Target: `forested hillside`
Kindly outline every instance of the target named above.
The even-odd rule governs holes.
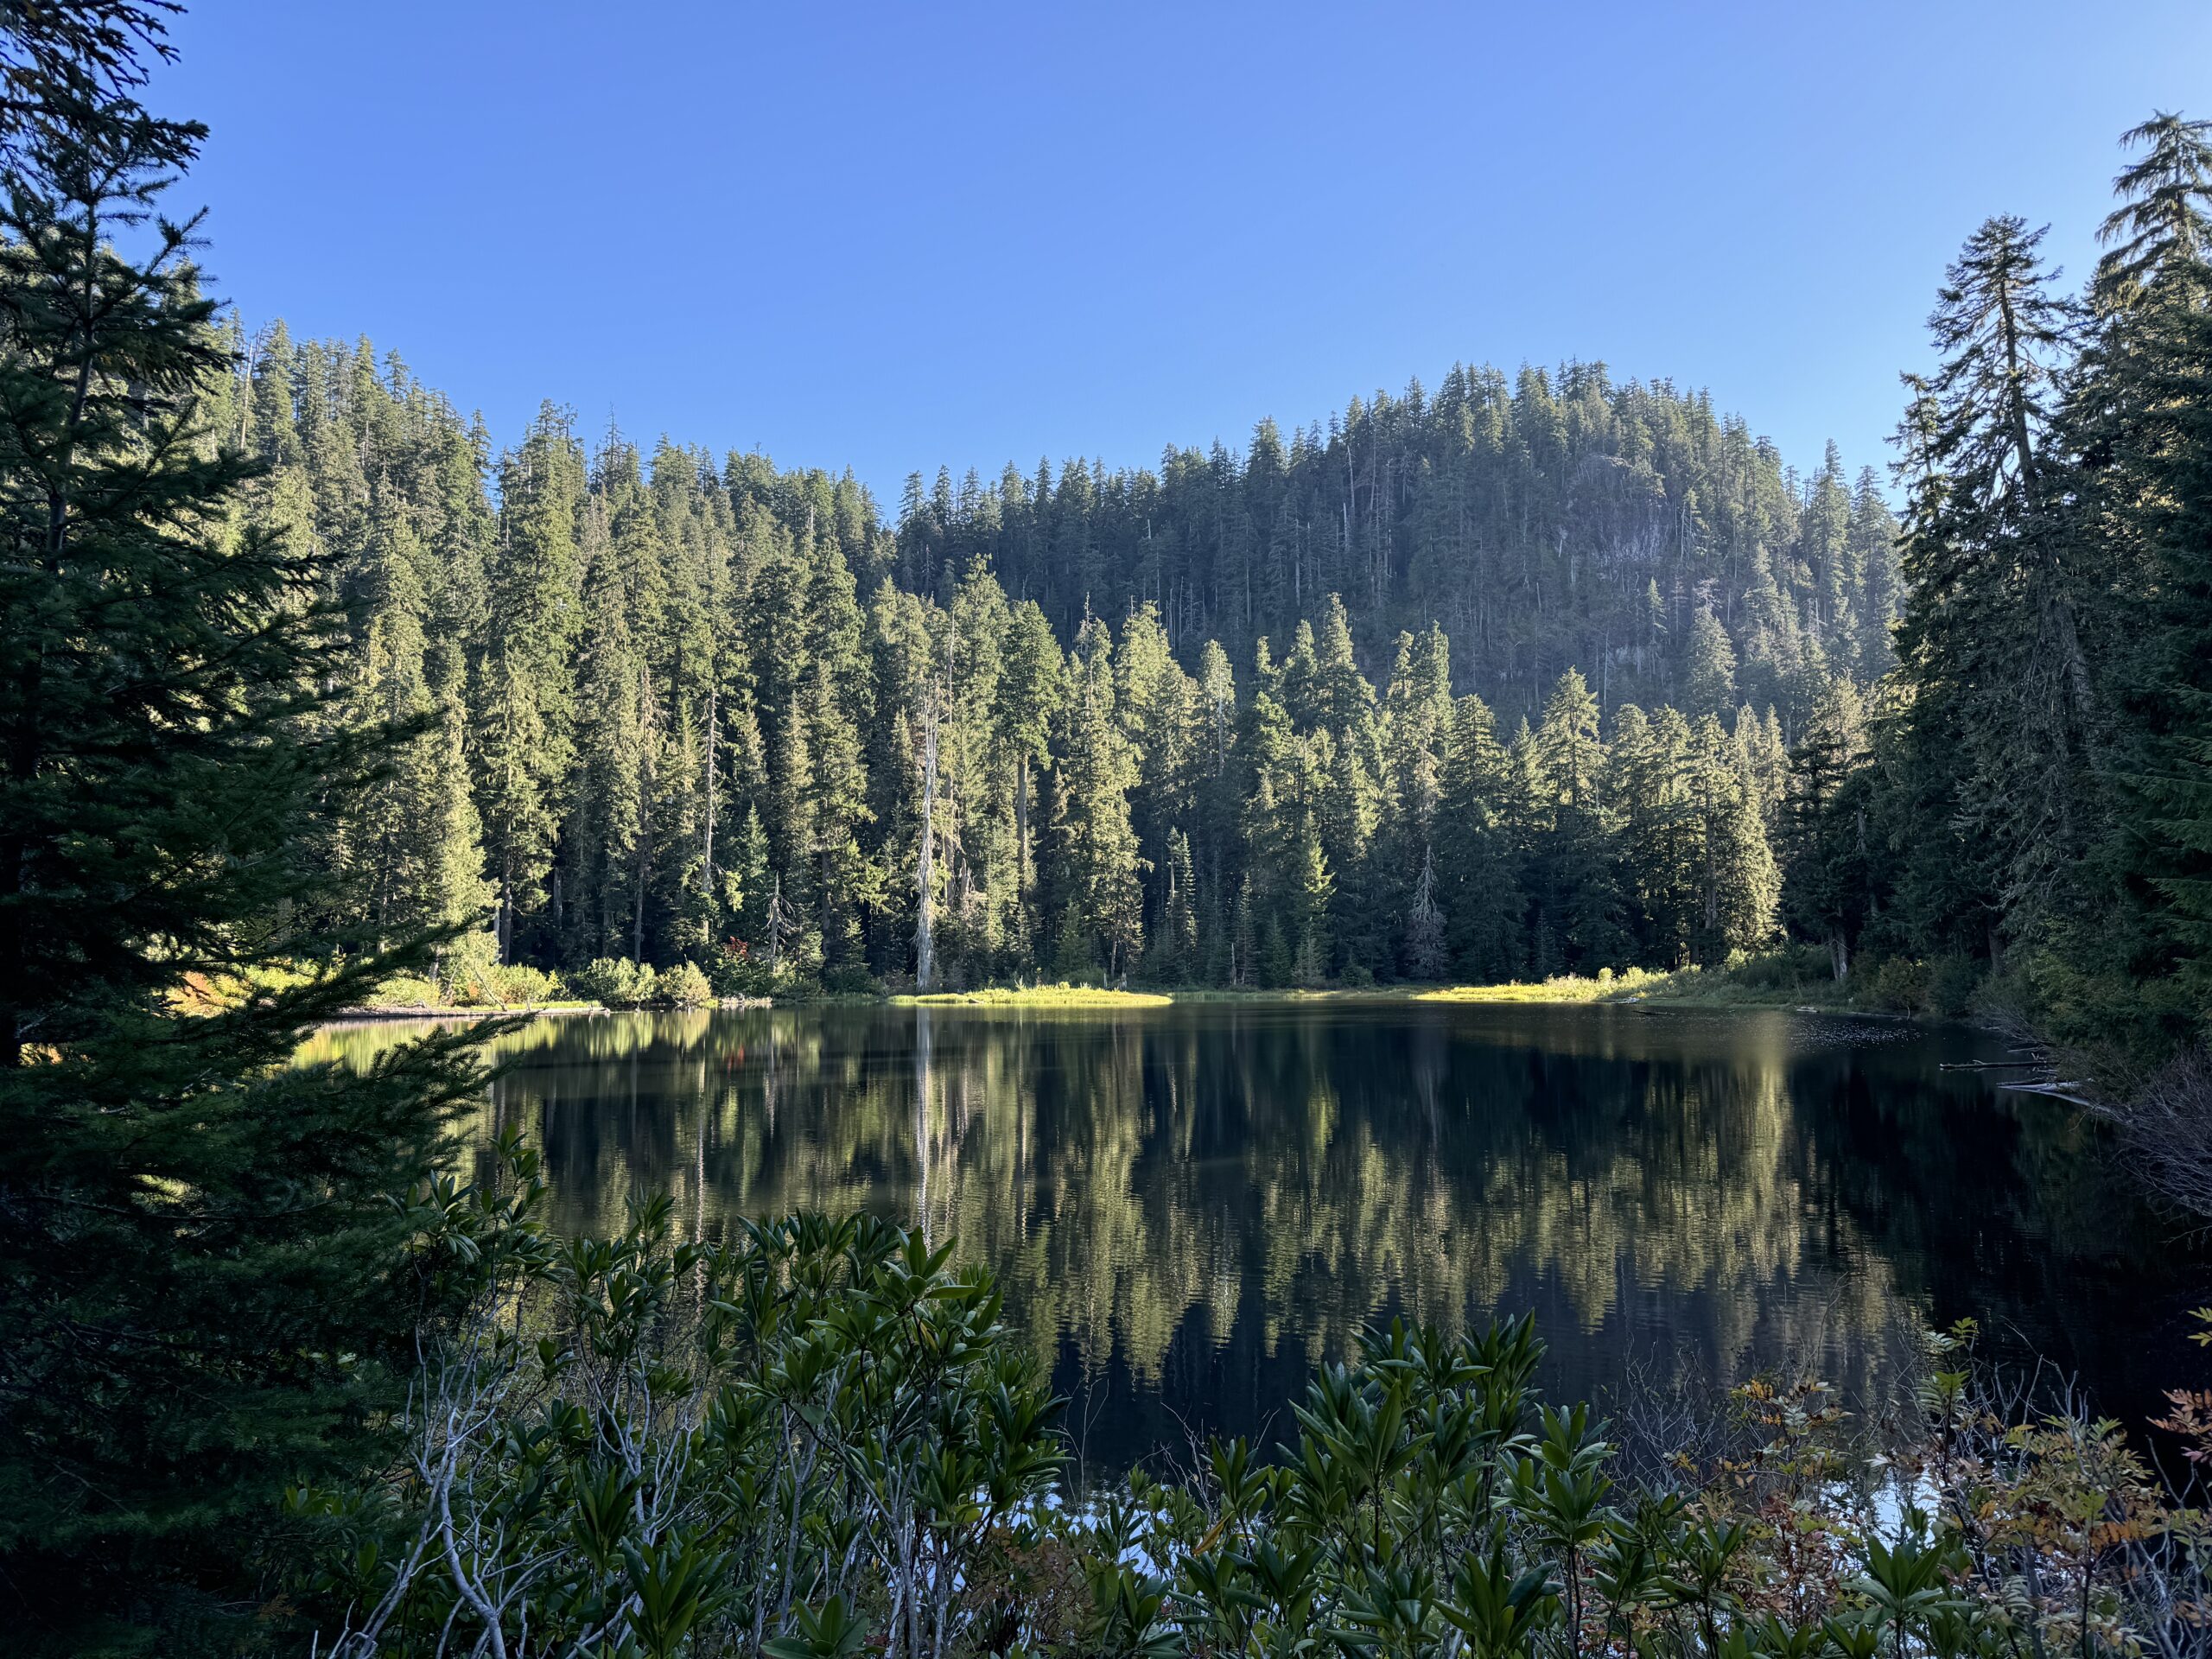
[[[330,798],[321,846],[339,921],[389,937],[490,915],[493,931],[455,957],[577,969],[605,957],[701,964],[726,988],[1091,975],[1241,986],[1506,976],[1715,963],[1792,937],[1825,948],[1834,977],[1889,961],[1903,989],[2009,976],[2055,1025],[2171,1039],[2193,1027],[2207,880],[2205,686],[2206,221],[2212,166],[2203,124],[2162,116],[2131,135],[2106,257],[2077,298],[2016,218],[1987,220],[1938,287],[1930,369],[1907,376],[1894,473],[1904,518],[1832,453],[1806,478],[1700,397],[1607,380],[1601,368],[1448,373],[1439,393],[1375,398],[1288,441],[1262,422],[1243,452],[1169,450],[1157,474],[1083,464],[908,486],[894,524],[852,479],[576,430],[553,404],[503,451],[392,358],[233,329],[238,368],[217,393],[216,432],[267,464],[240,516],[330,561],[351,643],[337,722],[416,718],[421,729],[375,791]]]
[[[1287,445],[1263,422],[1245,453],[1170,451],[1159,475],[1083,465],[909,490],[895,528],[854,480],[661,443],[649,456],[612,431],[588,445],[552,404],[510,450],[369,346],[292,342],[280,325],[238,346],[217,429],[269,465],[245,514],[331,557],[355,648],[347,718],[427,722],[377,791],[331,804],[326,852],[348,918],[391,935],[492,912],[504,957],[575,968],[601,957],[704,962],[731,984],[867,974],[958,983],[1045,971],[1253,985],[1530,973],[1716,959],[1773,937],[1784,754],[1816,715],[1888,667],[1896,529],[1868,472],[1850,484],[1835,454],[1808,480],[1700,397],[1608,382],[1601,370],[1450,372],[1439,397],[1379,397]]]
[[[1065,638],[1089,610],[1113,619],[1150,601],[1178,648],[1218,637],[1241,662],[1255,635],[1283,640],[1332,593],[1344,598],[1362,659],[1384,666],[1396,631],[1441,625],[1452,640],[1453,678],[1510,720],[1535,713],[1555,676],[1580,666],[1605,703],[1671,702],[1713,713],[1713,687],[1694,683],[1717,648],[1694,632],[1701,614],[1714,618],[1742,661],[1741,691],[1756,705],[1802,715],[1829,668],[1871,681],[1891,664],[1889,631],[1899,602],[1891,521],[1870,467],[1850,480],[1834,446],[1809,480],[1798,477],[1743,423],[1666,385],[1614,386],[1601,365],[1568,365],[1556,374],[1452,367],[1433,399],[1416,383],[1401,397],[1353,398],[1344,414],[1284,440],[1274,421],[1261,422],[1244,451],[1169,449],[1157,474],[1073,465],[1024,477],[1010,466],[997,481],[909,479],[899,513],[899,580],[925,593],[984,555],[1014,597],[1035,599]]]

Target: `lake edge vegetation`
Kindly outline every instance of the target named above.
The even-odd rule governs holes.
[[[1396,1321],[1313,1378],[1280,1447],[1211,1440],[1102,1484],[1076,1485],[1036,1356],[1003,1326],[988,1274],[954,1266],[954,1248],[875,1217],[791,1217],[712,1242],[685,1236],[664,1198],[639,1199],[617,1236],[553,1241],[535,1219],[544,1191],[535,1153],[510,1135],[486,1186],[441,1185],[437,1249],[473,1265],[475,1309],[428,1353],[404,1457],[365,1486],[296,1489],[289,1502],[302,1527],[290,1603],[323,1649],[351,1659],[454,1649],[768,1654],[775,1659],[1001,1653],[1138,1656],[1325,1652],[1558,1659],[1588,1655],[1810,1659],[2203,1651],[2203,1524],[2108,1422],[2064,1395],[2004,1384],[1975,1362],[1972,1325],[1922,1337],[1920,1361],[1877,1422],[1860,1421],[1816,1377],[1757,1377],[1714,1401],[1624,1397],[1625,1447],[1586,1405],[1548,1406],[1532,1384],[1544,1347],[1526,1318],[1456,1337]],[[2179,1393],[2164,1427],[2202,1452],[2212,1401]]]

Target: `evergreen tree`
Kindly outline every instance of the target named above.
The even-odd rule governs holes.
[[[722,908],[740,929],[736,938],[723,941],[725,950],[735,944],[745,956],[764,955],[770,942],[767,925],[771,873],[769,841],[757,805],[748,805],[726,863],[720,873]]]
[[[810,755],[812,787],[805,814],[812,832],[811,896],[816,906],[823,958],[826,966],[852,963],[858,953],[860,926],[867,910],[881,901],[884,872],[862,843],[863,832],[876,816],[868,804],[868,774],[863,758],[860,725],[846,699],[842,697],[828,657],[817,658],[806,703],[805,741]]]
[[[575,691],[577,772],[568,790],[570,810],[562,844],[566,868],[563,886],[569,960],[581,963],[601,957],[639,957],[634,942],[644,923],[639,880],[651,851],[647,836],[652,720],[645,665],[632,630],[632,563],[616,554],[606,499],[595,497],[588,505],[585,547],[589,573],[584,604],[586,617]]]
[[[1621,864],[1620,887],[1639,943],[1637,954],[1653,965],[1673,969],[1688,964],[1696,950],[1703,848],[1690,777],[1688,728],[1678,711],[1664,707],[1650,718],[1633,704],[1618,710],[1607,758],[1607,794],[1618,804],[1618,837]]]
[[[1154,977],[1172,983],[1194,977],[1199,964],[1194,868],[1188,836],[1181,829],[1169,831],[1166,861],[1166,885],[1160,925],[1154,935],[1152,957]]]
[[[341,730],[324,689],[347,683],[350,648],[326,555],[239,524],[259,462],[215,396],[235,366],[186,257],[197,221],[162,215],[159,204],[199,146],[201,128],[155,116],[138,102],[147,54],[165,55],[161,8],[117,3],[9,10],[0,19],[0,157],[6,169],[0,250],[0,1599],[13,1648],[35,1652],[233,1652],[246,1640],[288,1483],[352,1476],[373,1456],[425,1305],[405,1250],[416,1218],[392,1203],[444,1158],[447,1115],[474,1083],[448,1041],[404,1047],[364,1076],[290,1065],[299,1034],[395,970],[426,969],[435,939],[341,961],[308,927],[327,912],[309,827],[315,800],[370,788],[391,740],[418,741],[433,721]],[[327,968],[289,989],[268,988],[273,969],[308,959]]]
[[[1135,961],[1143,944],[1141,874],[1144,867],[1130,819],[1129,794],[1138,781],[1137,757],[1118,724],[1110,635],[1104,624],[1093,618],[1086,622],[1077,641],[1055,780],[1057,887],[1064,898],[1058,954],[1062,966],[1103,958],[1109,976],[1121,975]]]
[[[2031,931],[2055,902],[2054,889],[2077,868],[2099,804],[2093,780],[2094,694],[2077,623],[2083,589],[2053,506],[2061,489],[2046,442],[2058,398],[2060,371],[2075,335],[2073,309],[2053,294],[2038,252],[2042,235],[2012,217],[1986,221],[1950,269],[1929,328],[1944,361],[1917,396],[1900,441],[1912,493],[1903,560],[1912,588],[1899,633],[1919,751],[1929,766],[1948,773],[1954,812],[1975,825],[1998,862],[1997,906],[2018,931]]]
[[[1404,961],[1408,976],[1419,982],[1442,979],[1449,966],[1446,918],[1436,900],[1437,883],[1433,854],[1425,848],[1420,872],[1414,883],[1412,903],[1406,918]]]
[[[1768,836],[1760,804],[1734,764],[1732,745],[1716,719],[1707,715],[1690,734],[1687,760],[1688,786],[1696,823],[1700,912],[1691,944],[1695,959],[1707,965],[1724,963],[1733,952],[1756,950],[1770,944],[1775,938],[1783,878]]]
[[[1736,652],[1708,607],[1700,606],[1693,617],[1688,639],[1684,678],[1686,709],[1698,715],[1719,713],[1736,705]]]
[[[1457,702],[1442,783],[1440,903],[1455,969],[1474,983],[1504,982],[1522,970],[1528,956],[1519,850],[1514,843],[1513,826],[1527,819],[1529,804],[1515,798],[1516,780],[1497,735],[1492,712],[1471,693]]]
[[[792,692],[782,711],[775,754],[772,869],[776,896],[778,930],[790,937],[769,941],[779,966],[788,953],[787,945],[797,943],[801,958],[821,959],[819,934],[801,927],[799,918],[806,907],[819,837],[810,734],[797,691]]]
[[[1328,977],[1332,950],[1331,904],[1336,892],[1335,878],[1326,854],[1317,817],[1309,813],[1300,816],[1294,832],[1288,887],[1290,904],[1285,931],[1292,950],[1288,971],[1289,982],[1309,987],[1322,985]]]
[[[1306,740],[1315,776],[1313,822],[1317,842],[1330,872],[1325,930],[1330,947],[1319,957],[1319,968],[1306,976],[1316,982],[1327,976],[1335,961],[1369,976],[1395,967],[1389,891],[1387,852],[1377,841],[1383,802],[1363,748],[1353,734],[1337,741],[1325,730]],[[1300,881],[1311,887],[1311,877],[1301,875]]]
[[[1540,933],[1560,955],[1557,965],[1589,972],[1623,962],[1630,944],[1621,923],[1611,828],[1599,792],[1605,762],[1596,699],[1579,671],[1569,670],[1555,683],[1530,748],[1538,791],[1538,836],[1530,880]],[[1553,963],[1539,960],[1538,968],[1555,972]]]
[[[1087,582],[1125,621],[1115,657],[1116,719],[1137,760],[1128,801],[1149,920],[1186,903],[1200,937],[1193,973],[1240,973],[1234,916],[1253,859],[1260,890],[1288,903],[1310,827],[1328,867],[1327,974],[1398,972],[1413,887],[1430,851],[1446,889],[1459,880],[1440,813],[1455,681],[1518,713],[1543,694],[1537,662],[1591,664],[1599,705],[1732,704],[1729,683],[1797,731],[1827,670],[1875,673],[1897,583],[1878,556],[1885,511],[1865,484],[1841,508],[1835,458],[1801,489],[1744,426],[1661,388],[1612,385],[1599,371],[1454,372],[1443,395],[1362,399],[1331,429],[1256,429],[1249,453],[1172,451],[1157,476],[1080,463],[984,482],[917,474],[891,526],[852,480],[659,443],[650,461],[612,432],[587,466],[565,416],[551,406],[494,468],[485,434],[366,343],[299,341],[272,327],[219,394],[219,422],[272,465],[245,493],[246,520],[321,550],[353,634],[355,704],[322,717],[342,728],[368,719],[386,676],[421,712],[459,708],[503,950],[568,966],[605,950],[667,960],[760,925],[723,914],[732,835],[756,810],[803,960],[895,972],[906,963],[923,790],[916,716],[925,680],[943,679],[931,931],[943,973],[974,978],[1026,973],[1056,948],[1065,906],[1035,825],[1064,756],[1065,642],[1078,629]],[[381,798],[336,803],[314,831],[320,859],[392,915],[446,914],[429,871],[466,868],[466,837],[437,860],[429,824],[463,818],[402,804],[394,786]],[[1302,755],[1279,757],[1267,785],[1297,805],[1275,846],[1245,833],[1262,771],[1239,750],[1248,722],[1224,644],[1255,643],[1264,627],[1291,643],[1255,680],[1286,711]],[[1587,540],[1643,537],[1636,501],[1600,492],[1577,507],[1558,480],[1619,465],[1674,502],[1661,579],[1645,561],[1592,565]],[[1515,878],[1560,871],[1557,804],[1518,795]],[[1546,937],[1554,968],[1589,953],[1554,902],[1508,956]],[[1395,656],[1381,704],[1359,664]],[[1190,845],[1190,883],[1179,886],[1168,850],[1178,830]],[[428,785],[427,739],[410,774]]]
[[[1872,467],[1862,468],[1853,489],[1847,534],[1851,561],[1860,575],[1860,588],[1851,610],[1855,626],[1843,654],[1862,684],[1872,684],[1894,669],[1896,659],[1892,637],[1902,599],[1897,562],[1897,525],[1886,501],[1883,499]]]
[[[1801,932],[1827,946],[1836,980],[1847,977],[1853,950],[1870,918],[1871,848],[1862,779],[1868,753],[1859,702],[1847,682],[1832,681],[1790,761],[1785,839],[1789,917]]]
[[[2099,327],[2077,375],[2069,434],[2088,458],[2079,481],[2081,534],[2117,567],[2105,625],[2095,632],[2124,726],[2115,771],[2123,798],[2099,860],[2127,903],[2125,909],[2090,909],[2067,943],[2082,969],[2116,978],[2084,1023],[2154,1027],[2153,1044],[2175,1041],[2167,996],[2140,995],[2138,985],[2179,967],[2183,1008],[2202,1007],[2212,963],[2212,695],[2202,671],[2212,631],[2212,428],[2205,416],[2212,384],[2212,126],[2162,112],[2122,141],[2146,150],[2115,181],[2122,202],[2101,228],[2109,247],[2097,270]]]
[[[478,715],[479,787],[492,874],[499,887],[498,937],[502,952],[512,953],[524,923],[543,906],[574,757],[574,652],[582,617],[579,522],[584,484],[582,454],[570,433],[569,416],[549,404],[543,408],[521,448],[501,461],[499,538],[492,563],[486,657],[478,671],[484,697]]]
[[[2148,121],[2122,135],[2122,145],[2144,149],[2144,156],[2122,170],[2113,186],[2122,202],[2100,226],[2100,239],[2107,245],[2095,269],[2094,294],[2107,308],[2126,308],[2139,302],[2164,277],[2177,272],[2202,272],[2212,251],[2212,121],[2186,119],[2176,112],[2158,111]]]
[[[1015,607],[1008,630],[1004,672],[1004,699],[999,709],[998,746],[1012,773],[1015,906],[1025,917],[1020,925],[1025,935],[1033,931],[1036,923],[1027,914],[1036,880],[1035,768],[1047,759],[1049,737],[1068,702],[1067,670],[1063,653],[1040,607],[1027,601]]]

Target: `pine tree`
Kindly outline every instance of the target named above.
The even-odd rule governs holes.
[[[804,928],[799,919],[806,907],[819,836],[810,726],[797,692],[791,693],[782,712],[775,751],[774,788],[770,840],[776,912],[770,943],[772,965],[781,966],[795,943],[801,956],[820,959],[819,936]]]
[[[2118,980],[2084,1018],[2100,1034],[2155,1021],[2167,998],[2140,994],[2139,984],[2177,965],[2185,1001],[2202,1006],[2212,965],[2212,700],[2201,671],[2212,628],[2212,124],[2161,113],[2123,139],[2148,151],[2115,181],[2122,203],[2101,228],[2109,248],[2098,270],[2099,327],[2076,373],[2069,436],[2089,459],[2080,474],[2080,522],[2115,569],[2108,622],[2098,636],[2124,728],[2115,772],[2123,799],[2099,856],[2128,906],[2088,909],[2069,942],[2076,963]],[[2171,1043],[2174,1033],[2159,1031],[2149,1043]]]
[[[639,957],[632,942],[641,918],[636,901],[637,874],[647,853],[640,807],[647,791],[650,714],[645,699],[645,668],[632,627],[631,570],[615,551],[605,500],[594,498],[587,509],[586,550],[590,571],[585,599],[586,617],[575,694],[577,771],[568,789],[570,808],[563,842],[569,960],[581,963],[601,957]]]
[[[1471,693],[1456,704],[1443,779],[1440,844],[1443,850],[1440,906],[1446,914],[1452,955],[1456,969],[1475,983],[1501,982],[1515,977],[1526,963],[1525,902],[1521,879],[1521,850],[1514,845],[1514,825],[1528,817],[1529,804],[1516,798],[1516,781],[1489,707]]]
[[[806,705],[806,739],[812,755],[812,797],[809,812],[813,831],[813,896],[825,967],[853,963],[858,953],[860,926],[867,910],[881,902],[886,873],[863,844],[863,833],[876,816],[868,804],[868,781],[859,723],[834,677],[830,658],[817,658]]]
[[[1169,982],[1184,982],[1194,977],[1199,967],[1199,943],[1196,909],[1196,880],[1189,839],[1185,832],[1179,829],[1168,832],[1166,863],[1166,883],[1160,924],[1154,934],[1153,946],[1154,977]]]
[[[1847,656],[1861,683],[1870,685],[1889,673],[1897,662],[1892,637],[1902,598],[1897,564],[1897,524],[1882,495],[1872,467],[1863,468],[1854,484],[1847,537],[1852,560],[1860,574],[1860,590],[1852,609],[1855,625]]]
[[[1700,606],[1692,620],[1686,648],[1684,707],[1694,715],[1719,713],[1736,705],[1736,651],[1708,606]]]
[[[1319,842],[1331,872],[1328,932],[1336,961],[1370,976],[1395,967],[1388,875],[1377,864],[1386,855],[1376,842],[1384,804],[1360,743],[1351,738],[1336,742],[1325,730],[1309,738],[1317,781],[1314,817]]]
[[[1418,638],[1402,632],[1384,704],[1387,794],[1395,811],[1402,845],[1427,844],[1433,834],[1441,795],[1441,772],[1453,713],[1450,677],[1450,645],[1440,628],[1433,626]]]
[[[404,1048],[365,1076],[290,1065],[300,1033],[396,970],[426,969],[435,939],[341,960],[309,927],[328,910],[308,829],[317,798],[368,788],[394,738],[419,739],[426,722],[341,732],[323,690],[349,677],[344,618],[321,601],[334,574],[324,553],[276,540],[242,511],[262,463],[236,448],[236,423],[213,396],[235,368],[187,257],[197,223],[159,210],[203,133],[138,104],[146,55],[166,55],[159,8],[116,3],[10,10],[1,22],[0,479],[0,1268],[8,1332],[0,1344],[0,1613],[19,1651],[234,1652],[248,1638],[284,1485],[354,1474],[373,1458],[424,1301],[404,1249],[416,1220],[392,1203],[445,1157],[444,1124],[475,1081],[448,1041]],[[308,959],[328,969],[287,989],[267,988],[276,967]]]
[[[1717,720],[1708,715],[1690,733],[1687,764],[1688,790],[1695,817],[1700,911],[1691,944],[1695,958],[1707,966],[1725,963],[1733,952],[1763,949],[1775,936],[1783,881],[1758,801],[1734,765],[1733,747]]]
[[[936,934],[935,931],[937,826],[936,815],[939,771],[939,722],[938,708],[933,698],[924,717],[922,752],[923,786],[921,816],[918,828],[915,877],[917,923],[915,935],[915,982],[918,992],[928,993],[934,984],[936,968]]]
[[[1449,967],[1446,918],[1436,899],[1437,885],[1433,853],[1425,847],[1420,873],[1414,885],[1413,899],[1406,918],[1404,957],[1407,976],[1416,981],[1434,981],[1443,978]]]
[[[724,939],[725,950],[733,943],[742,946],[747,956],[759,950],[764,956],[769,941],[767,923],[771,866],[768,838],[757,805],[748,805],[727,861],[720,872],[721,905],[725,913],[734,918],[740,931],[734,940]]]
[[[1555,683],[1530,748],[1541,800],[1537,845],[1529,880],[1538,910],[1537,923],[1562,954],[1560,964],[1584,971],[1620,963],[1630,944],[1621,925],[1612,833],[1600,794],[1605,757],[1599,734],[1598,703],[1579,671],[1570,670]]]
[[[1862,775],[1868,754],[1859,702],[1848,683],[1837,679],[1828,686],[1798,747],[1791,753],[1784,845],[1789,916],[1799,931],[1827,946],[1836,980],[1848,976],[1853,950],[1871,916],[1872,856]]]
[[[1637,954],[1650,964],[1671,969],[1686,965],[1696,953],[1702,855],[1697,807],[1691,786],[1688,728],[1677,710],[1663,707],[1650,717],[1632,703],[1618,709],[1607,754],[1606,794],[1619,804],[1617,826],[1621,888],[1638,942]]]
[[[1291,869],[1289,925],[1286,930],[1293,944],[1289,974],[1292,982],[1306,987],[1318,987],[1327,980],[1332,951],[1331,902],[1335,895],[1335,881],[1315,817],[1303,816],[1294,833]]]
[[[2122,135],[2122,145],[2144,148],[2145,154],[2122,171],[2113,186],[2123,204],[2104,219],[2098,234],[2107,246],[2095,270],[2094,293],[2101,305],[2121,308],[2138,302],[2160,277],[2174,271],[2202,270],[2212,251],[2212,121],[2185,119],[2177,113],[2158,111],[2148,121]]]
[[[1133,613],[1125,623],[1114,655],[1119,715],[1138,766],[1138,779],[1131,798],[1131,817],[1141,855],[1152,867],[1158,892],[1155,912],[1164,915],[1176,874],[1169,844],[1172,834],[1186,833],[1195,811],[1202,751],[1202,732],[1198,687],[1175,659],[1154,606],[1146,605]]]
[[[478,671],[483,694],[477,729],[481,817],[487,830],[487,855],[499,891],[498,937],[502,953],[512,954],[524,924],[548,902],[547,880],[565,806],[574,752],[574,653],[582,616],[578,521],[583,499],[583,462],[566,413],[549,404],[543,408],[521,448],[501,461],[499,531],[491,573],[486,658]]]
[[[1067,702],[1065,660],[1042,609],[1032,601],[1014,607],[1006,646],[1003,701],[1000,707],[998,743],[1013,774],[1014,840],[1014,886],[1016,907],[1026,914],[1036,880],[1034,768],[1047,758],[1049,736]],[[1034,929],[1033,918],[1020,924],[1026,936]]]
[[[2041,234],[2008,216],[1986,221],[1950,269],[1929,328],[1944,362],[1919,391],[1901,435],[1901,473],[1913,490],[1902,560],[1912,591],[1898,634],[1918,751],[1931,771],[1948,773],[1953,810],[1989,847],[1997,867],[1995,906],[2016,931],[2031,931],[2055,902],[2054,889],[2078,868],[2098,804],[2094,784],[2094,696],[2077,624],[2082,578],[2067,556],[2048,438],[2063,362],[2075,337],[2073,309],[2049,291],[2051,276],[2039,263]]]
[[[1064,968],[1072,950],[1068,918],[1072,918],[1077,940],[1085,952],[1103,947],[1106,972],[1117,976],[1135,961],[1143,943],[1142,861],[1130,818],[1128,797],[1139,777],[1135,756],[1117,721],[1110,636],[1103,623],[1091,618],[1078,636],[1055,778],[1057,887],[1064,896],[1059,952]]]

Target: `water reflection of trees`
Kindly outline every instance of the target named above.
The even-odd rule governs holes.
[[[490,1116],[542,1137],[563,1227],[609,1228],[632,1192],[663,1189],[704,1232],[736,1216],[865,1205],[902,1216],[997,1268],[1014,1319],[1074,1381],[1120,1376],[1132,1393],[1210,1411],[1217,1401],[1274,1402],[1363,1324],[1401,1310],[1453,1322],[1491,1307],[1536,1307],[1554,1344],[1560,1387],[1601,1384],[1630,1345],[1726,1377],[1789,1354],[1858,1389],[1898,1319],[1977,1310],[2028,1323],[2083,1319],[2080,1280],[2147,1273],[2156,1236],[2101,1178],[2063,1114],[2005,1108],[1977,1078],[1937,1075],[1925,1039],[1870,1041],[1864,1029],[1778,1015],[1707,1020],[1605,1010],[1307,1010],[1230,1005],[1122,1018],[843,1008],[540,1021],[506,1039]]]

